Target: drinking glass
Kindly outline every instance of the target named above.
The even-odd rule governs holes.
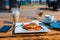
[[[43,14],[44,10],[37,10],[37,14],[41,17]]]
[[[39,16],[38,20],[41,21],[43,18],[43,16],[42,16],[44,12],[44,10],[37,10],[37,15]]]
[[[19,22],[19,16],[20,12],[19,8],[12,8],[11,10],[13,14],[14,23],[15,22]]]

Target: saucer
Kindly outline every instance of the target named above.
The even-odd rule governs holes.
[[[55,21],[57,22],[53,22],[49,25],[53,28],[60,28],[60,21]]]
[[[41,21],[45,23],[50,23],[54,21],[46,20]]]

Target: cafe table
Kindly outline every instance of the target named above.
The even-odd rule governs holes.
[[[60,40],[60,30],[56,29],[49,29],[52,31],[48,32],[46,32],[44,33],[45,32],[41,33],[42,32],[37,33],[33,33],[27,34],[29,33],[25,34],[17,34],[13,33],[14,27],[14,26],[11,22],[11,24],[4,23],[4,21],[14,22],[12,21],[14,21],[13,18],[0,18],[0,28],[4,25],[10,25],[11,27],[8,32],[3,33],[5,32],[0,32],[0,40]],[[33,20],[28,18],[22,17],[20,17],[19,20],[19,22],[31,22]],[[60,20],[60,16],[57,16],[56,19],[59,20]]]

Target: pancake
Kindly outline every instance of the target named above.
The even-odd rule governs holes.
[[[31,24],[27,24],[23,26],[23,30],[24,29],[31,31],[35,31],[43,29],[42,28],[42,27],[34,23],[29,23]]]

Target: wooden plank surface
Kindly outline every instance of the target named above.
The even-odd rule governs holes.
[[[51,32],[48,32],[48,33],[35,33],[35,34],[13,34],[13,24],[5,24],[3,23],[4,19],[5,21],[10,21],[13,22],[13,18],[0,18],[0,27],[2,27],[2,25],[11,25],[12,26],[11,29],[7,33],[0,33],[0,37],[3,37],[0,40],[2,40],[3,39],[3,40],[6,40],[7,39],[7,40],[37,40],[37,39],[40,40],[41,39],[41,40],[43,39],[45,40],[48,39],[48,40],[53,39],[53,40],[57,38],[60,39],[59,37],[60,37],[60,30],[56,30],[54,29],[54,30],[51,30]],[[20,18],[20,22],[22,20],[23,21],[25,20],[25,21],[33,21],[30,19],[28,20],[28,18]],[[31,39],[29,39],[30,37]],[[25,19],[23,20],[23,19]],[[60,16],[59,16],[60,17]],[[3,38],[4,38],[4,39]]]
[[[60,30],[52,29],[51,28],[51,32],[45,33],[41,33],[29,34],[15,34],[11,33],[13,32],[13,26],[14,28],[13,24],[6,24],[2,22],[6,21],[10,21],[13,22],[13,18],[0,18],[0,28],[4,25],[11,25],[12,26],[10,30],[6,33],[0,33],[0,40],[60,40]],[[43,16],[43,18],[41,16],[40,21],[41,19],[42,18],[43,20],[45,14],[50,14],[55,15],[56,19],[55,17],[56,20],[60,20],[60,11],[53,11],[45,10]],[[44,7],[45,9],[45,6],[40,7],[42,6],[31,6],[27,7],[29,6],[25,7],[25,6],[20,8],[24,9],[25,8],[25,9],[28,8],[36,9],[42,7],[40,8]],[[20,22],[23,21],[21,22],[26,21],[24,22],[28,21],[28,22],[33,20],[26,18],[20,18]]]

